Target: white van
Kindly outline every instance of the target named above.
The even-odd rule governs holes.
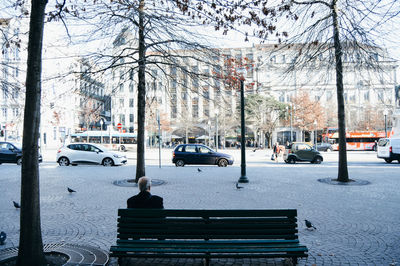
[[[380,158],[384,159],[387,163],[391,163],[394,160],[398,160],[399,164],[400,162],[400,138],[382,138],[378,140],[377,151],[377,157]]]

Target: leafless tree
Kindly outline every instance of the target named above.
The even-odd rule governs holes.
[[[26,84],[26,95],[24,119],[23,150],[23,157],[21,175],[21,201],[20,234],[19,247],[17,265],[45,265],[46,261],[44,255],[41,231],[40,214],[39,179],[38,152],[38,147],[40,116],[41,87],[42,51],[42,45],[45,14],[45,8],[48,0],[32,0],[30,18],[30,23]]]
[[[357,70],[363,68],[372,72],[383,65],[379,64],[386,55],[377,38],[380,28],[386,19],[381,10],[390,11],[390,5],[378,0],[357,1],[351,0],[342,1],[338,0],[284,0],[278,5],[267,10],[270,16],[285,21],[287,26],[282,26],[281,30],[282,34],[277,34],[280,45],[277,45],[277,49],[284,49],[290,46],[294,52],[290,71],[297,68],[320,69],[326,68],[329,76],[331,72],[336,78],[338,129],[339,127],[339,164],[337,181],[350,182],[347,166],[345,110],[343,75],[350,68]]]

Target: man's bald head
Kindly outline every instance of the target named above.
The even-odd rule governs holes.
[[[141,192],[145,191],[149,191],[151,186],[151,180],[148,178],[144,176],[140,178],[139,177],[138,184],[139,189]]]

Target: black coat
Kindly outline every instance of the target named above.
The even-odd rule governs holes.
[[[151,193],[147,191],[143,191],[138,194],[134,196],[133,196],[127,200],[127,204],[128,208],[152,208],[163,209],[163,198],[155,195],[151,195]]]

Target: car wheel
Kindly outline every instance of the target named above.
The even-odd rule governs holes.
[[[312,161],[312,163],[319,164],[322,162],[322,158],[318,156]]]
[[[392,159],[383,159],[387,162],[385,163],[391,163],[392,161]]]
[[[227,167],[228,163],[229,162],[225,159],[220,159],[218,162],[218,166],[221,167]]]
[[[16,164],[19,165],[23,164],[22,163],[22,158],[17,158]]]
[[[102,162],[102,165],[105,166],[112,166],[114,165],[114,161],[110,158],[104,158]]]
[[[289,164],[295,164],[296,161],[294,157],[292,156],[288,158],[287,161]]]
[[[177,160],[175,164],[177,168],[178,167],[183,167],[185,164],[186,163],[182,160]]]
[[[68,166],[70,163],[69,159],[65,157],[60,157],[62,158],[59,158],[58,162],[60,166]]]

